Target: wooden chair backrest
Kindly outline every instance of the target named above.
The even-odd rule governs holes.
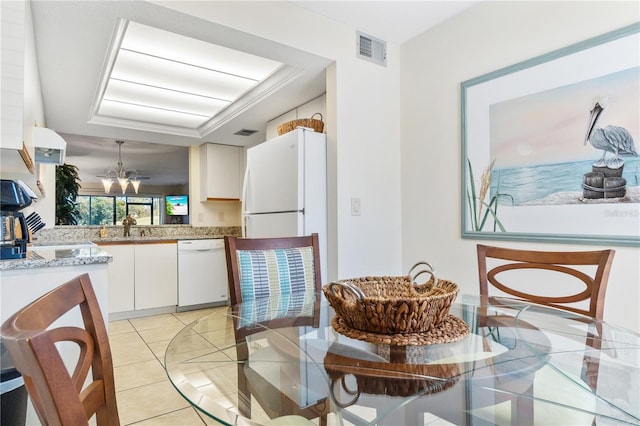
[[[113,367],[109,342],[104,320],[88,274],[83,274],[61,285],[18,311],[5,321],[0,330],[3,341],[18,371],[22,374],[25,385],[40,420],[45,425],[87,425],[90,418],[95,414],[97,426],[119,425],[119,417],[116,402]],[[66,367],[55,342],[71,342],[79,347],[79,357],[71,374]],[[58,319],[75,308],[81,312],[84,327],[58,325],[50,326]],[[87,381],[89,369],[93,376]]]
[[[242,302],[242,293],[240,284],[240,275],[237,252],[239,250],[267,250],[297,248],[312,247],[314,264],[313,266],[315,285],[315,291],[320,292],[322,283],[321,279],[320,266],[319,243],[318,234],[315,233],[308,236],[285,237],[275,238],[241,238],[229,236],[225,236],[225,242],[226,260],[231,304],[235,305]]]
[[[489,284],[503,292],[520,299],[551,306],[602,320],[608,279],[615,251],[611,250],[559,252],[533,251],[477,245],[477,254],[479,274],[480,296],[489,296]],[[576,278],[584,283],[585,288],[578,292],[552,296],[525,291],[500,280],[497,275],[503,272],[524,269],[547,270],[569,275]],[[581,265],[590,265],[595,266],[595,273],[591,274],[574,267]],[[588,300],[588,310],[569,305],[580,302]],[[487,259],[498,259],[500,264],[489,269],[487,265]]]

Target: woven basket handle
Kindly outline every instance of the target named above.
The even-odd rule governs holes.
[[[349,395],[354,395],[353,399],[349,401],[344,402],[340,402],[337,397],[334,390],[336,384],[338,380],[331,379],[330,391],[333,397],[332,400],[338,407],[342,408],[346,408],[354,404],[358,400],[361,393],[359,387],[355,390],[351,390],[347,385],[346,380],[346,375],[342,375],[339,380],[339,382],[343,390]]]
[[[361,289],[355,285],[349,282],[344,282],[334,281],[330,283],[329,288],[334,296],[340,296],[336,292],[335,287],[337,286],[347,290],[354,294],[357,300],[361,302],[365,296]]]
[[[323,121],[323,117],[321,113],[317,112],[318,113],[314,113],[311,117],[311,119],[315,119],[313,118],[317,115],[321,116],[320,117],[320,121]]]
[[[433,278],[434,282],[434,286],[437,286],[438,280],[435,274],[435,270],[431,264],[425,261],[419,261],[411,267],[407,275],[411,278],[411,282],[415,285],[425,285],[423,284],[417,284],[416,280],[421,274],[428,273]],[[423,267],[424,269],[414,272],[418,267]]]

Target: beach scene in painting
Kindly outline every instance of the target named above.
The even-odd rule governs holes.
[[[499,204],[513,206],[531,206],[548,205],[640,203],[640,68],[634,67],[607,75],[490,105],[490,155],[494,165],[490,170],[490,198],[497,197]]]

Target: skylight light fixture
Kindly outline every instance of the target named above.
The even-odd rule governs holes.
[[[118,148],[118,161],[116,170],[112,168],[105,170],[105,176],[100,176],[104,187],[105,193],[109,193],[114,182],[117,180],[124,195],[130,182],[136,194],[138,194],[140,182],[136,169],[131,169],[125,170],[121,157],[121,148],[125,141],[117,140]]]
[[[270,90],[295,76],[300,70],[272,60],[123,19],[117,29],[94,106],[90,122],[167,133],[201,137],[205,131],[211,131],[211,121],[241,99],[248,105]]]

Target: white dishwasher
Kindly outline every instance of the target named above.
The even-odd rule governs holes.
[[[178,240],[177,244],[178,260],[178,311],[183,311],[227,304],[228,296],[228,280],[223,239],[202,239],[198,240]]]

